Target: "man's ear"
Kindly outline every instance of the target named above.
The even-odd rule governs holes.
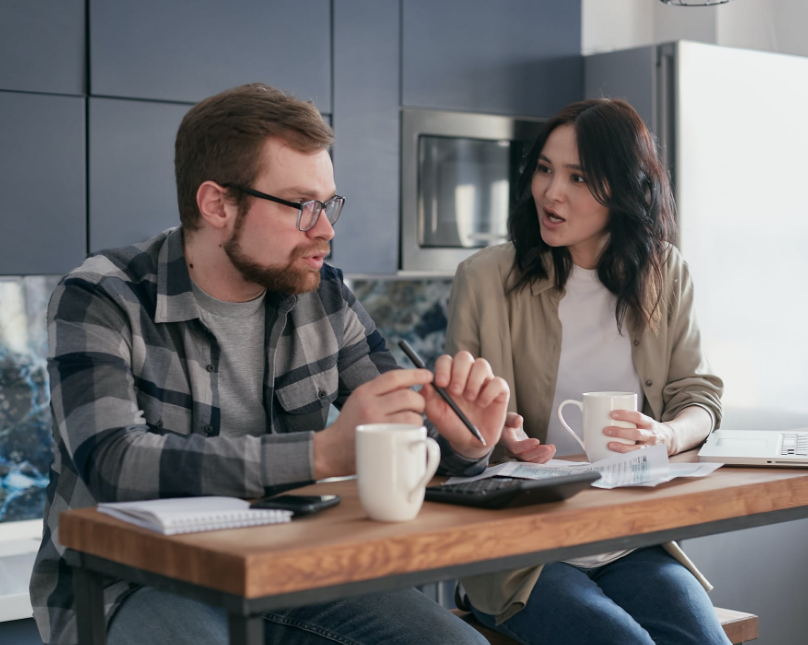
[[[201,216],[209,225],[216,229],[223,229],[227,227],[230,220],[235,217],[236,210],[236,206],[228,202],[226,198],[227,190],[215,182],[211,181],[205,181],[199,186],[196,196],[197,205]]]

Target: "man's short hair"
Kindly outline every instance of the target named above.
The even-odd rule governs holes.
[[[308,153],[329,148],[334,141],[333,131],[310,102],[298,100],[290,94],[261,83],[255,83],[237,87],[205,99],[190,109],[180,123],[175,142],[175,171],[180,217],[183,229],[189,232],[199,229],[199,213],[196,197],[199,186],[209,180],[219,183],[251,186],[261,171],[261,152],[268,137],[278,137],[298,152]],[[250,197],[238,191],[232,191],[240,212],[248,209]]]

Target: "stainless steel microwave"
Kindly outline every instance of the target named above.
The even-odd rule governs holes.
[[[515,188],[525,155],[541,130],[544,118],[515,117],[406,108],[402,110],[401,271],[439,274],[453,274],[459,263],[483,247],[507,241],[507,217],[513,205]]]

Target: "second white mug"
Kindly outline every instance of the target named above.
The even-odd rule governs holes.
[[[407,521],[416,517],[423,503],[425,486],[434,475],[440,463],[440,447],[434,439],[427,437],[427,429],[423,426],[405,424],[385,423],[356,426],[356,461],[360,502],[371,519],[390,522]]]
[[[564,428],[572,435],[585,451],[591,463],[618,454],[608,448],[608,442],[616,442],[633,445],[635,441],[616,437],[609,437],[602,432],[604,428],[611,425],[620,427],[635,428],[635,424],[612,419],[610,413],[615,410],[637,411],[637,394],[628,392],[590,392],[583,394],[582,401],[567,399],[560,404],[557,412],[559,420]],[[568,404],[575,405],[581,409],[583,418],[583,440],[572,430],[563,417],[562,410]]]

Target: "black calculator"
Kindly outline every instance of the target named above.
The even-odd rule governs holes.
[[[532,480],[497,476],[469,482],[435,486],[426,488],[425,497],[427,501],[439,502],[494,509],[518,507],[535,504],[562,501],[571,497],[600,478],[599,474],[595,472],[582,473],[555,477],[539,480]]]

